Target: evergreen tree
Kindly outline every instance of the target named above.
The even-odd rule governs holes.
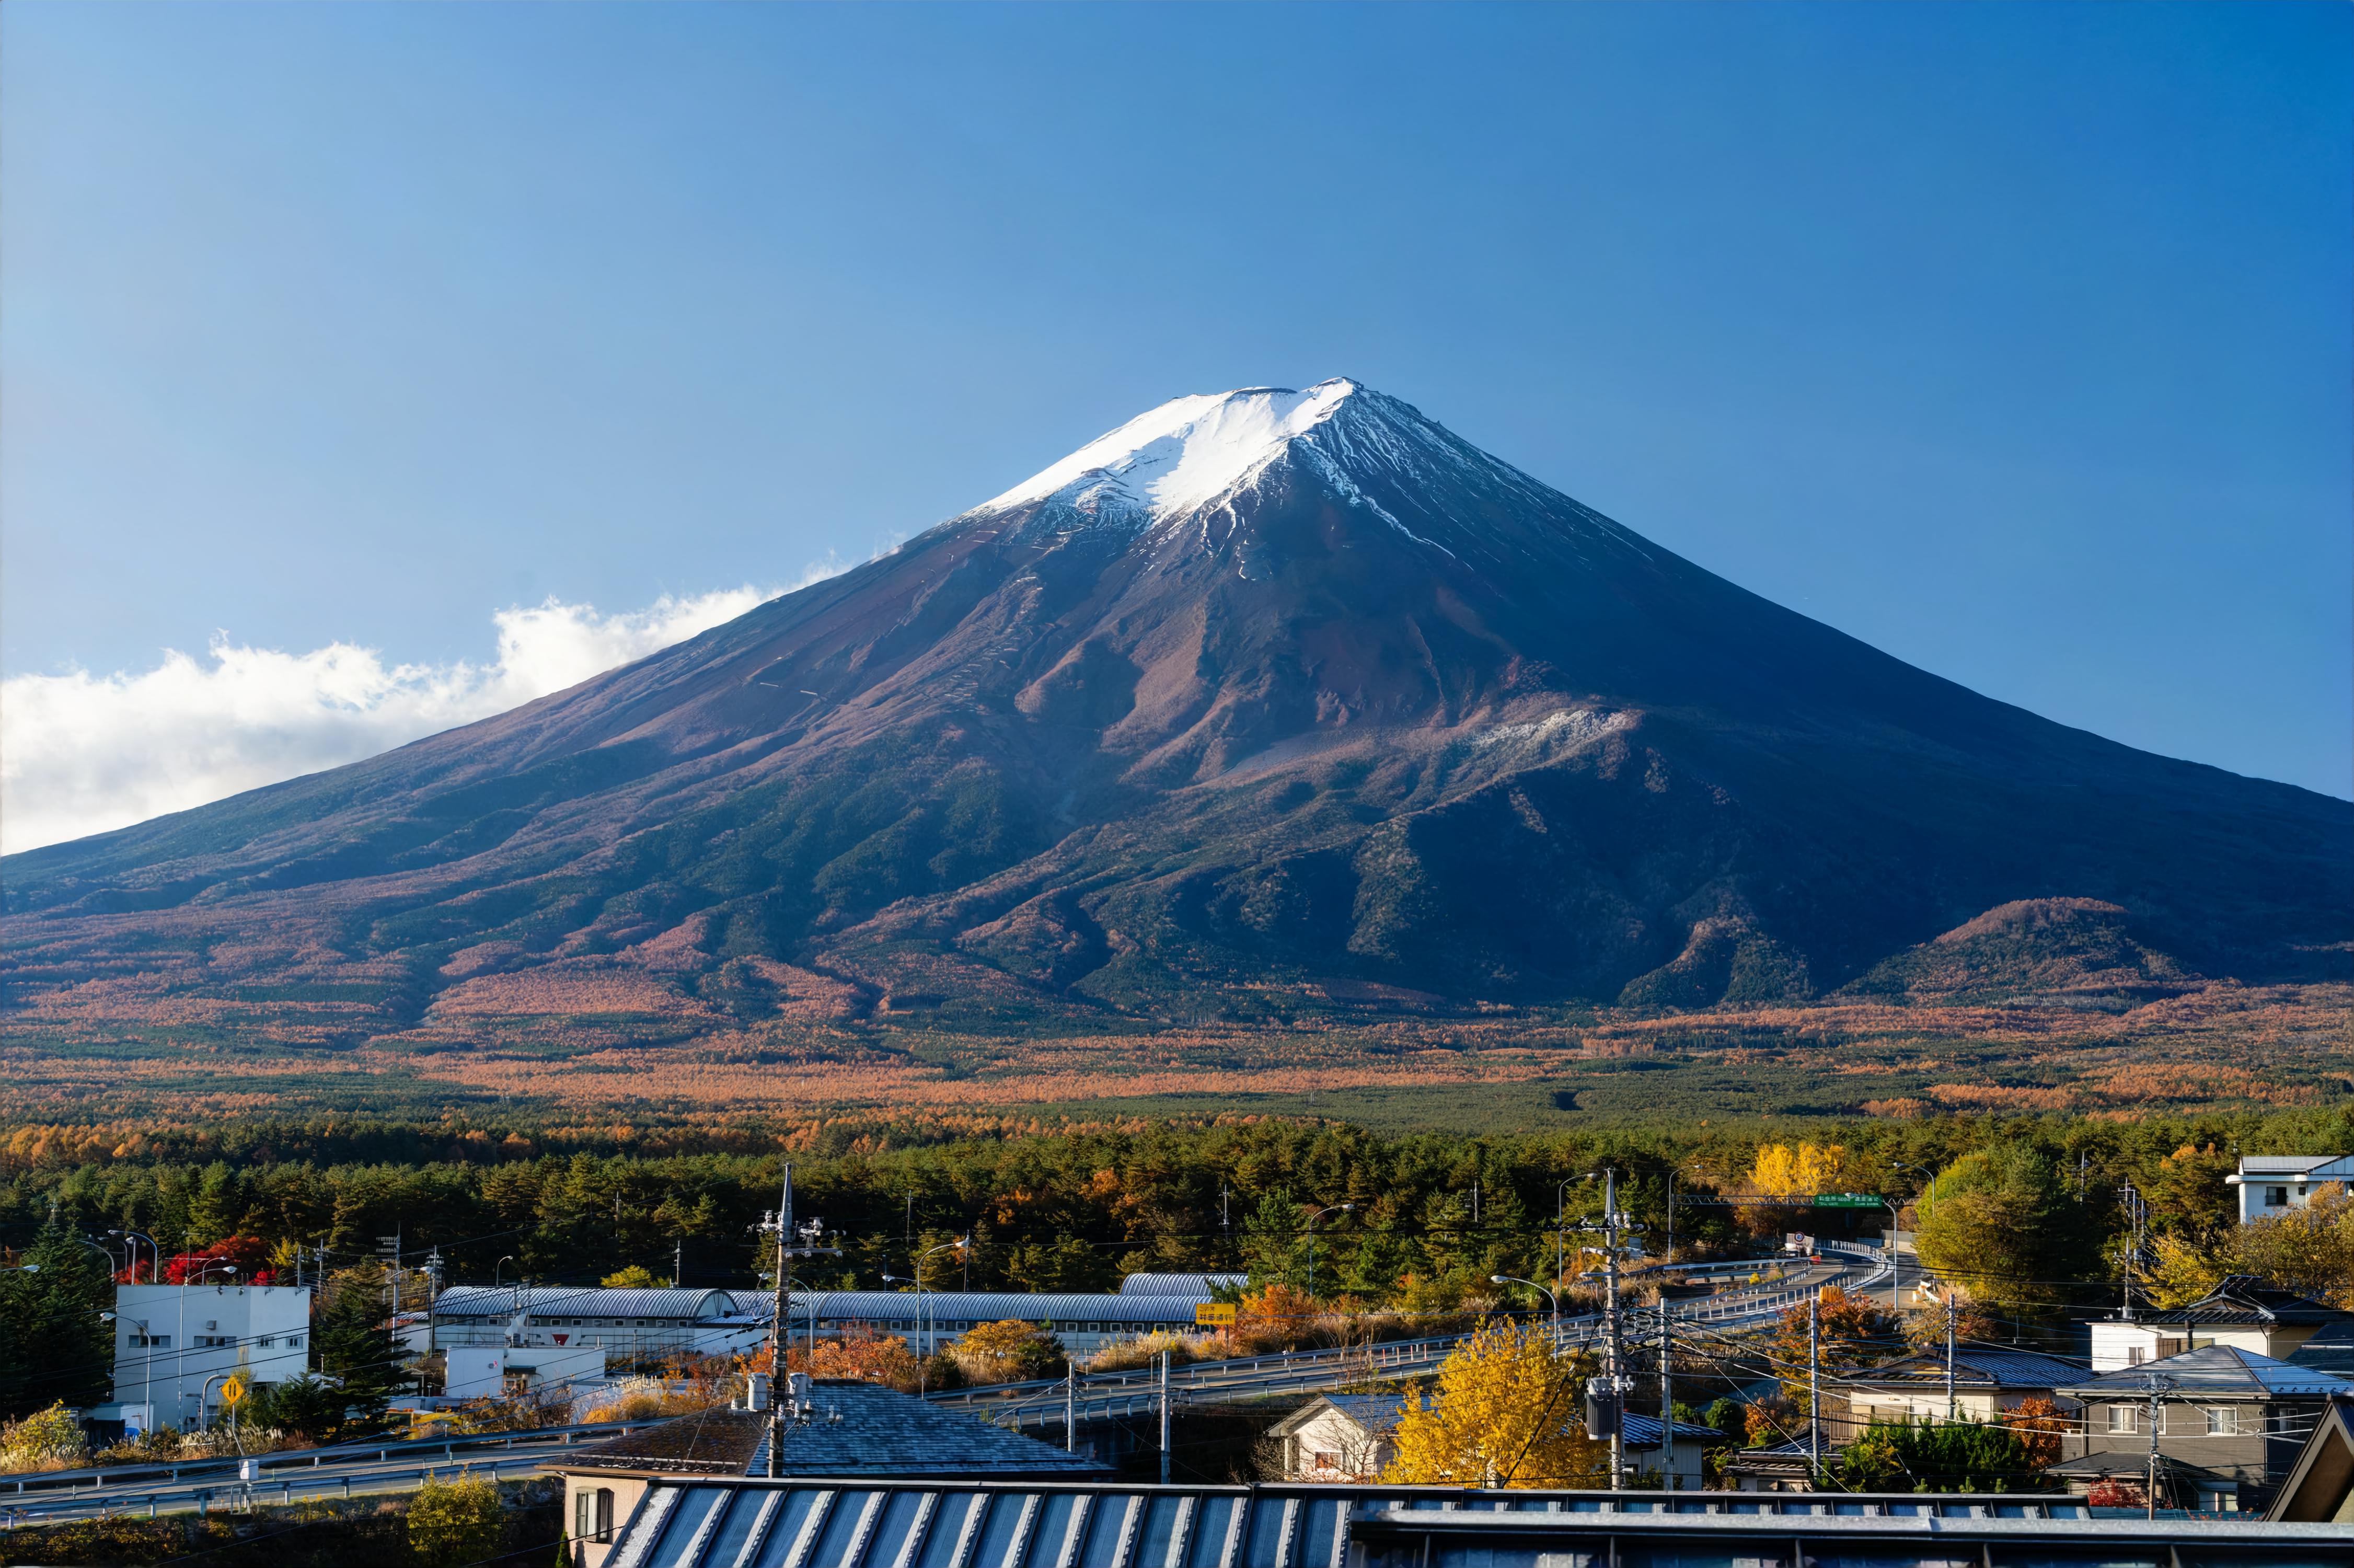
[[[332,1278],[313,1316],[313,1338],[321,1371],[338,1383],[343,1392],[346,1419],[353,1432],[376,1430],[383,1425],[389,1401],[414,1387],[392,1330],[386,1282],[381,1267],[370,1262],[338,1273]]]
[[[104,1402],[112,1388],[113,1326],[101,1319],[112,1304],[111,1270],[104,1255],[79,1240],[53,1213],[34,1242],[16,1260],[18,1266],[0,1275],[0,1417],[15,1418],[59,1402],[74,1407]]]

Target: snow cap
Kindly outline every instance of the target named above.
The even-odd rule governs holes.
[[[1261,387],[1175,398],[1126,423],[987,503],[981,510],[1002,511],[1038,502],[1067,491],[1094,501],[1124,500],[1161,518],[1191,509],[1237,486],[1283,452],[1292,440],[1333,416],[1362,387],[1348,378],[1332,378],[1303,390]]]

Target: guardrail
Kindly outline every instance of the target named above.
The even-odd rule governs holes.
[[[1204,1394],[1292,1392],[1434,1369],[1462,1342],[1458,1334],[1356,1346],[1291,1351],[1195,1363],[1170,1369],[1169,1393],[1193,1403]],[[933,1393],[930,1400],[1007,1426],[1061,1426],[1068,1411],[1079,1422],[1154,1413],[1160,1397],[1160,1371],[1148,1367],[1082,1377],[1072,1390],[1060,1379],[1029,1381]],[[1674,1319],[1722,1327],[1766,1319],[1809,1298],[1826,1281],[1812,1285],[1741,1293],[1717,1300],[1669,1305]],[[1820,1249],[1841,1265],[1874,1264],[1865,1281],[1886,1275],[1885,1254],[1850,1244],[1829,1243]],[[1588,1341],[1602,1320],[1595,1314],[1561,1319],[1557,1333]]]
[[[389,1463],[393,1457],[438,1454],[452,1461],[461,1453],[520,1446],[567,1446],[581,1440],[614,1436],[659,1423],[656,1419],[568,1425],[516,1432],[366,1442],[185,1461],[81,1467],[78,1469],[0,1476],[0,1483],[13,1482],[15,1496],[58,1490],[92,1489],[160,1480],[174,1486],[191,1477],[209,1477],[235,1471],[250,1462],[258,1474],[270,1469],[309,1468],[363,1462],[372,1454],[378,1464]]]

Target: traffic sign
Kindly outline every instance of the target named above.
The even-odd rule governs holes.
[[[240,1402],[248,1393],[247,1385],[241,1378],[232,1374],[221,1385],[221,1398],[225,1404],[233,1405]]]
[[[1872,1195],[1851,1193],[1817,1193],[1812,1198],[1813,1206],[1820,1208],[1878,1208],[1882,1201]]]
[[[1238,1317],[1236,1304],[1212,1302],[1198,1304],[1194,1309],[1194,1320],[1197,1326],[1232,1327]]]

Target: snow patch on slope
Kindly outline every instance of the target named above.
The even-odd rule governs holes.
[[[1360,387],[1354,382],[1338,377],[1302,390],[1259,388],[1181,397],[1146,412],[987,503],[981,510],[1002,511],[1060,496],[1093,514],[1123,503],[1161,519],[1192,510],[1246,482],[1283,452],[1292,440],[1333,416]]]

